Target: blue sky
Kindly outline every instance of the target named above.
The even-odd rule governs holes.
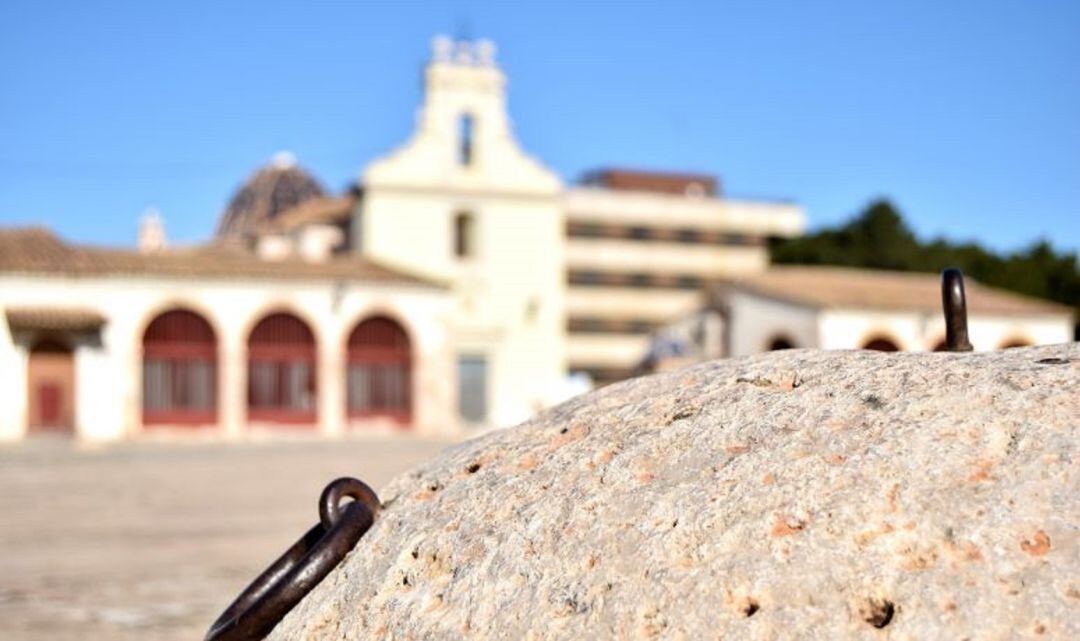
[[[814,227],[839,222],[879,195],[893,199],[923,238],[943,234],[957,240],[976,239],[999,249],[1016,249],[1042,236],[1068,250],[1080,245],[1080,2],[599,2],[492,3],[246,2],[4,2],[0,3],[0,225],[45,223],[70,239],[107,244],[132,244],[140,211],[152,204],[162,210],[171,239],[191,242],[208,237],[229,195],[246,176],[278,150],[290,150],[332,190],[342,189],[368,161],[405,141],[420,99],[419,73],[434,33],[464,34],[496,40],[500,62],[510,77],[510,109],[524,147],[570,181],[589,168],[612,165],[718,173],[729,195],[792,199],[804,205]]]

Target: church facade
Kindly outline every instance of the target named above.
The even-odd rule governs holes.
[[[436,39],[424,76],[424,95],[411,136],[398,148],[368,164],[344,193],[330,193],[290,155],[281,153],[243,182],[226,207],[211,241],[192,247],[170,247],[159,216],[144,217],[136,249],[90,247],[62,240],[44,228],[0,229],[0,440],[18,440],[29,434],[59,432],[94,441],[176,434],[226,438],[299,431],[333,436],[359,432],[457,434],[514,424],[582,390],[640,372],[661,330],[682,317],[712,308],[716,282],[741,282],[768,272],[767,239],[801,234],[806,222],[801,208],[791,202],[732,200],[712,176],[604,169],[571,186],[518,145],[507,110],[507,82],[490,43]],[[710,342],[765,323],[751,319],[750,323],[713,323]],[[722,355],[747,351],[729,344]]]

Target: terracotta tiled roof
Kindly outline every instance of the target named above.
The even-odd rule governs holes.
[[[5,312],[9,327],[14,330],[24,329],[62,331],[84,331],[97,330],[105,324],[105,317],[96,311],[80,308],[50,307],[8,307]]]
[[[356,256],[333,257],[323,262],[309,262],[298,259],[278,261],[263,260],[246,250],[215,244],[143,254],[130,250],[101,248],[66,244],[46,229],[39,228],[0,229],[0,273],[33,273],[66,275],[75,277],[113,275],[183,278],[270,279],[290,280],[323,279],[395,283],[442,287],[443,283],[390,268]]]
[[[272,219],[265,221],[260,231],[271,232],[287,232],[308,224],[335,224],[343,222],[349,219],[358,200],[355,195],[350,194],[345,196],[333,197],[323,196],[306,201],[284,212]]]
[[[716,177],[703,174],[673,173],[610,168],[597,170],[587,173],[582,180],[583,184],[593,185],[615,190],[643,191],[683,195],[690,195],[696,190],[699,195],[715,196],[718,191],[718,181]]]
[[[940,276],[936,274],[813,266],[781,266],[771,268],[765,272],[734,281],[735,288],[772,298],[818,308],[879,309],[884,310],[941,312]],[[1071,315],[1072,309],[1045,300],[1024,296],[983,285],[967,277],[965,285],[969,313],[997,315],[1052,314]]]

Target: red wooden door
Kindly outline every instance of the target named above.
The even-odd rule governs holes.
[[[288,313],[274,313],[264,318],[253,328],[248,340],[248,418],[255,421],[313,427],[317,417],[316,343],[311,329],[300,319]]]
[[[211,426],[216,422],[217,346],[215,334],[209,322],[201,316],[189,310],[176,309],[161,314],[150,323],[143,336],[143,421],[146,426],[161,425]]]
[[[394,320],[384,317],[374,317],[363,321],[355,328],[348,339],[347,398],[348,415],[353,418],[383,417],[392,419],[402,426],[408,426],[412,419],[412,370],[410,341],[403,327]]]
[[[67,346],[55,341],[41,341],[30,350],[27,374],[28,426],[30,432],[72,432],[74,428],[75,407],[74,402],[75,377],[74,358],[72,351]]]
[[[62,415],[61,412],[62,406],[60,385],[54,381],[46,381],[38,384],[38,396],[39,414],[41,422],[45,425],[57,425],[61,420]]]

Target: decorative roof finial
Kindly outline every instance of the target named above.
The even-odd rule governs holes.
[[[460,41],[456,43],[456,47],[454,59],[456,63],[463,65],[470,65],[474,62],[474,57],[471,43],[467,41]]]
[[[289,169],[295,167],[297,164],[297,157],[291,151],[279,151],[272,156],[271,161],[272,166],[278,169]]]
[[[448,62],[452,59],[454,43],[451,38],[445,35],[436,35],[432,40],[432,53],[434,61],[439,62]]]
[[[157,208],[151,206],[145,210],[140,218],[137,241],[137,248],[140,253],[152,253],[160,251],[167,247],[167,239],[163,220]]]
[[[480,39],[475,45],[474,51],[476,55],[477,63],[483,66],[493,66],[495,62],[496,48],[495,44],[491,40],[485,39]]]

